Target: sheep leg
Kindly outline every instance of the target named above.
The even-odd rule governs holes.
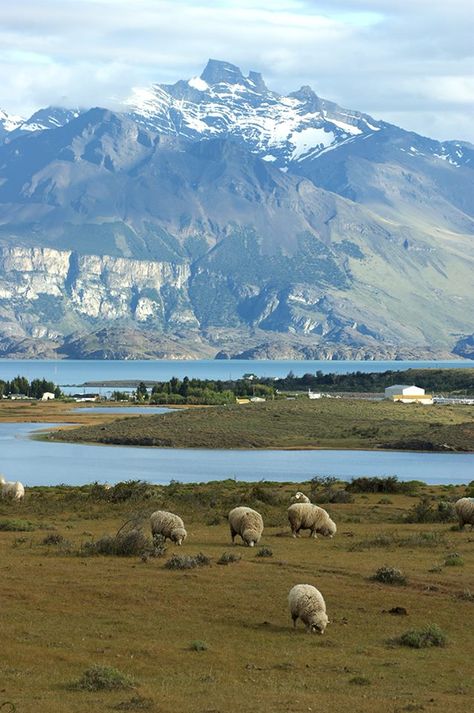
[[[231,540],[232,544],[236,544],[234,542],[235,537],[237,534],[231,527],[230,532],[231,536]]]
[[[296,628],[296,624],[298,617],[298,615],[293,615],[292,613],[293,626],[295,630]]]

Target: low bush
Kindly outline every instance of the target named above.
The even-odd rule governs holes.
[[[348,503],[353,502],[353,496],[346,488],[336,487],[340,484],[337,478],[328,476],[329,477],[314,477],[310,482],[310,497],[311,501],[319,504],[330,503]]]
[[[206,651],[208,649],[208,645],[205,642],[198,640],[191,642],[190,646],[190,650],[198,652]]]
[[[357,551],[374,548],[403,547],[423,547],[432,548],[441,545],[446,545],[446,536],[444,532],[432,531],[413,533],[402,537],[395,532],[377,534],[371,538],[366,539],[351,543],[348,548],[351,551]]]
[[[32,531],[36,529],[35,525],[29,521],[17,519],[9,519],[5,520],[0,520],[0,531],[12,531],[17,532]]]
[[[372,580],[380,582],[387,584],[402,585],[406,584],[406,578],[401,571],[402,570],[386,566],[382,566],[384,567],[379,568],[371,578]]]
[[[474,591],[473,593],[470,589],[466,589],[461,592],[459,592],[456,596],[456,598],[461,600],[464,601],[474,602]]]
[[[432,624],[417,630],[410,630],[401,635],[398,641],[400,645],[418,649],[432,647],[441,647],[446,645],[447,639],[444,633],[437,624]]]
[[[447,566],[464,566],[464,561],[462,557],[458,553],[454,552],[447,555],[444,561],[444,565]]]
[[[65,543],[66,542],[65,537],[58,533],[52,533],[48,535],[42,540],[42,545],[60,545]]]
[[[367,677],[361,676],[355,676],[349,680],[349,683],[353,685],[364,686],[366,686],[371,685],[371,681]]]
[[[386,497],[382,497],[378,502],[378,504],[386,505],[390,505],[393,504],[393,501]]]
[[[455,509],[453,503],[445,501],[439,502],[436,507],[429,496],[423,496],[411,509],[405,518],[405,522],[414,523],[446,522],[456,520],[456,515]]]
[[[198,553],[196,556],[186,555],[174,555],[165,563],[164,568],[172,570],[184,570],[210,565],[211,559],[202,553]]]
[[[122,502],[142,500],[151,498],[154,494],[154,490],[153,486],[146,482],[141,480],[129,480],[118,483],[107,489],[104,488],[104,499],[109,501],[118,503]]]
[[[85,690],[93,692],[106,690],[109,691],[134,688],[135,684],[132,678],[124,674],[112,667],[97,665],[93,665],[84,672],[82,676],[72,687],[79,690]]]
[[[129,557],[134,556],[161,557],[167,552],[162,538],[156,537],[152,540],[140,529],[133,529],[125,532],[121,531],[115,535],[106,535],[98,540],[85,543],[79,552],[80,555],[91,555],[118,556]]]
[[[217,560],[217,564],[224,565],[235,562],[240,561],[241,557],[239,554],[232,552],[223,552],[220,558]]]
[[[400,482],[396,476],[389,476],[384,478],[376,477],[362,477],[354,479],[346,486],[347,491],[358,493],[390,493],[411,494],[417,491],[419,487],[424,485],[421,481],[411,480],[413,481]]]
[[[273,552],[271,548],[267,547],[262,547],[257,551],[256,555],[257,557],[266,558],[271,557],[273,556]]]
[[[124,711],[136,711],[155,710],[153,700],[150,698],[146,698],[142,696],[138,695],[139,696],[134,696],[128,700],[120,702],[113,707],[113,710]]]

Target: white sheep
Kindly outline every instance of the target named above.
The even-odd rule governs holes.
[[[244,543],[251,547],[258,543],[261,537],[264,527],[262,516],[256,511],[248,507],[241,506],[233,509],[229,512],[228,517],[232,542],[233,543],[236,535],[240,535]]]
[[[293,503],[297,502],[302,503],[309,503],[311,502],[309,498],[303,493],[299,491],[291,498],[291,502]]]
[[[463,529],[466,524],[471,524],[471,530],[474,526],[474,498],[463,497],[455,503],[455,508],[459,521],[460,529]]]
[[[323,634],[329,621],[326,611],[326,607],[324,599],[321,593],[314,586],[307,584],[297,584],[290,590],[288,598],[290,612],[293,622],[294,629],[298,618],[305,624],[307,633],[316,633]]]
[[[155,512],[150,516],[150,521],[152,536],[157,535],[163,535],[165,542],[167,538],[179,546],[181,546],[187,536],[183,521],[180,517],[170,512],[160,510]]]
[[[0,475],[0,482],[1,494],[2,498],[16,500],[22,500],[25,494],[25,490],[23,484],[18,481],[6,481],[4,477]]]
[[[288,508],[288,517],[293,536],[296,538],[301,530],[310,529],[310,537],[317,538],[317,532],[325,537],[333,537],[337,531],[336,525],[325,510],[316,505],[309,503],[295,503]]]

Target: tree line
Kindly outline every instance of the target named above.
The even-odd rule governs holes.
[[[56,398],[62,397],[62,393],[59,387],[52,382],[45,379],[34,379],[30,382],[25,376],[18,376],[9,381],[0,379],[0,398],[4,397],[19,396],[19,395],[34,399],[41,399],[44,393],[48,392],[54,394]]]

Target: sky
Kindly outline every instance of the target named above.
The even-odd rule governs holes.
[[[190,1],[186,0],[23,0],[0,0],[0,108],[12,113],[27,116],[40,107],[51,105],[118,108],[134,87],[173,82],[199,75],[210,57],[236,63],[246,75],[251,70],[261,71],[269,88],[284,94],[309,84],[320,96],[433,138],[474,140],[474,13],[472,0],[258,0]]]

